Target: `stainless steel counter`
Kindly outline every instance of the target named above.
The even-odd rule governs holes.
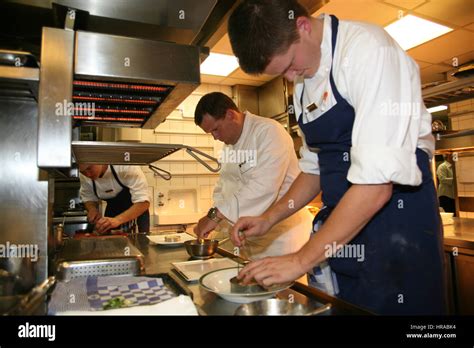
[[[444,245],[450,247],[454,246],[463,248],[474,249],[474,219],[460,218],[453,218],[455,224],[447,225],[443,225],[444,231]]]
[[[201,288],[197,282],[187,282],[172,269],[172,262],[188,261],[191,260],[184,247],[169,247],[157,245],[150,245],[146,236],[140,235],[133,237],[134,245],[145,255],[145,272],[149,275],[161,273],[173,273],[175,279],[178,279],[181,286],[187,289],[192,293],[194,302],[198,308],[200,315],[233,315],[239,304],[226,301],[216,295]],[[297,284],[290,289],[281,292],[277,294],[277,298],[288,298],[293,295],[295,301],[304,304],[320,306],[329,302],[333,303],[333,308],[324,315],[353,314],[369,314],[369,313],[335,298],[300,284]],[[220,249],[219,253],[229,256],[224,249]],[[222,255],[218,255],[215,257],[222,257]]]

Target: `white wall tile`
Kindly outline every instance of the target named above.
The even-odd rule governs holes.
[[[164,134],[156,134],[156,142],[162,144],[171,144],[170,139],[170,135]]]
[[[188,187],[192,187],[197,188],[198,186],[198,181],[197,177],[183,177],[184,186]]]
[[[155,128],[155,132],[159,133],[162,132],[169,132],[169,126],[171,121],[166,121],[162,123]]]
[[[205,147],[208,146],[208,136],[200,136],[196,137],[196,144],[197,146],[201,146]]]
[[[203,176],[201,177],[202,176],[198,177],[198,185],[210,185],[210,182],[208,177]]]
[[[141,132],[141,142],[144,143],[156,143],[156,137],[155,133],[153,129],[142,129]]]
[[[186,118],[194,118],[194,113],[197,105],[202,96],[200,95],[194,94],[190,94],[185,100],[179,107],[179,108],[183,110],[183,117]]]
[[[197,171],[197,167],[199,164],[193,162],[191,163],[184,163],[183,166],[183,172],[188,174],[189,173],[196,173]]]
[[[200,186],[200,195],[201,199],[210,199],[210,193],[209,186],[207,185],[202,185],[204,186]]]
[[[197,145],[197,140],[195,135],[183,135],[183,144],[186,145],[194,147]]]
[[[170,182],[170,186],[173,187],[179,186],[183,186],[184,182],[183,177],[175,176],[173,176],[171,180],[168,182]]]
[[[167,116],[167,119],[181,120],[183,118],[182,111],[179,107],[178,108],[171,112],[171,114]]]
[[[178,174],[182,174],[183,172],[183,163],[171,163],[170,166],[170,171],[172,174],[173,175]]]

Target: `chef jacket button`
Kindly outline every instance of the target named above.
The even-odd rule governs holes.
[[[329,72],[329,68],[327,66],[325,69],[326,72]]]

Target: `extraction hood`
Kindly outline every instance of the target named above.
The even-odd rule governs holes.
[[[200,84],[200,55],[207,56],[209,50],[195,46],[177,44],[79,31],[75,33],[73,69],[73,89],[72,102],[81,106],[74,109],[73,119],[82,124],[103,124],[107,126],[117,126],[155,128]]]

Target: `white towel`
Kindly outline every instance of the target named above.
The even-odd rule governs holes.
[[[85,315],[131,315],[129,316],[138,315],[198,315],[197,310],[190,296],[180,295],[179,296],[157,304],[151,305],[147,305],[124,308],[114,309],[102,311],[66,311],[57,313],[57,315],[72,315],[76,316]]]

